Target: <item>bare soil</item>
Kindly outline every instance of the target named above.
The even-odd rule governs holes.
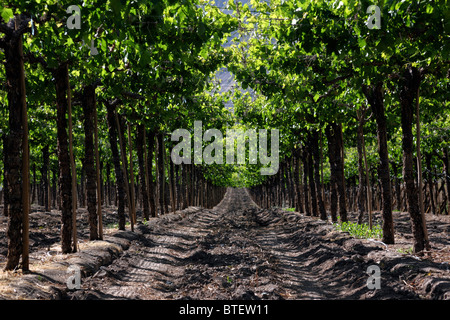
[[[78,223],[80,250],[75,254],[62,255],[59,250],[59,211],[45,212],[35,206],[31,216],[31,272],[25,275],[20,272],[0,272],[0,299],[150,299],[155,300],[198,299],[202,300],[235,299],[263,300],[268,299],[308,300],[313,299],[450,299],[450,221],[448,216],[426,216],[432,248],[430,253],[420,258],[409,253],[413,242],[407,213],[395,213],[396,245],[386,245],[376,239],[356,239],[345,233],[336,231],[331,223],[297,213],[276,209],[264,210],[256,206],[244,189],[229,189],[223,201],[212,210],[193,207],[157,218],[137,225],[134,232],[106,229],[104,241],[88,241],[86,212],[80,208]],[[68,268],[77,264],[82,270],[81,290],[67,289]],[[7,251],[6,226],[7,218],[0,216],[0,269],[4,266]],[[373,264],[380,268],[381,289],[369,289],[367,268]],[[112,225],[116,219],[114,208],[104,208],[104,225]]]

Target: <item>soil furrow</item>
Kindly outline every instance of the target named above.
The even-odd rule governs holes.
[[[67,293],[69,299],[372,299],[419,299],[419,293],[414,291],[392,271],[394,258],[387,255],[383,245],[368,241],[357,240],[337,231],[328,223],[296,213],[286,212],[279,209],[265,210],[259,208],[252,202],[245,189],[229,189],[223,201],[212,210],[202,209],[172,223],[157,223],[146,229],[141,240],[134,241],[130,249],[114,262],[91,277],[84,279],[82,290]],[[369,289],[367,285],[368,274],[366,269],[371,265],[380,266],[382,283],[380,290]]]

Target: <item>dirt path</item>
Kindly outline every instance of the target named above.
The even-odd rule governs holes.
[[[253,203],[244,189],[229,189],[223,201],[212,210],[198,209],[177,221],[161,220],[149,226],[138,226],[137,231],[140,235],[121,256],[89,277],[83,278],[81,290],[66,292],[64,298],[71,299],[414,299],[427,298],[450,299],[450,275],[448,263],[419,260],[388,249],[382,244],[371,241],[355,239],[344,233],[336,232],[329,223],[295,213],[278,210],[262,210]],[[367,288],[367,268],[372,265],[380,269],[381,288],[376,290]]]

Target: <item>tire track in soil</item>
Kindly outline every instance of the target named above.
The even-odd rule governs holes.
[[[137,228],[141,235],[122,256],[90,277],[83,279],[81,290],[67,293],[67,299],[335,299],[396,298],[401,299],[418,297],[398,281],[398,276],[384,275],[382,290],[369,290],[366,285],[367,277],[366,268],[375,262],[368,253],[380,251],[381,247],[375,244],[366,244],[334,231],[332,226],[319,220],[280,210],[263,210],[256,206],[245,189],[229,189],[221,203],[211,210],[199,209],[178,221],[159,221],[150,227],[141,226]]]

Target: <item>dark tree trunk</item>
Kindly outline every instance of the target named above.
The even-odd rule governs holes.
[[[304,147],[303,148],[302,155],[303,169],[304,167],[303,174],[304,202],[306,215],[310,217],[311,213],[309,205],[309,192],[308,185],[309,167],[308,154],[306,146]]]
[[[317,202],[320,215],[320,219],[327,220],[327,215],[324,204],[322,196],[322,188],[320,180],[320,163],[321,161],[319,149],[319,131],[313,130],[310,141],[314,160],[314,176],[316,192]]]
[[[292,156],[291,156],[289,160],[289,164],[287,169],[289,186],[289,207],[291,208],[295,208],[295,185],[293,176],[294,160]]]
[[[406,192],[408,204],[408,211],[411,219],[412,231],[414,238],[414,252],[418,253],[424,250],[428,245],[426,238],[426,232],[424,229],[424,223],[419,204],[418,194],[419,190],[415,182],[414,165],[414,153],[412,128],[414,116],[414,102],[421,80],[421,73],[414,67],[409,66],[404,70],[400,94],[401,118],[402,127],[403,165],[403,174],[406,188]]]
[[[294,174],[295,194],[295,208],[297,212],[301,212],[302,213],[304,212],[302,202],[301,196],[302,196],[301,188],[300,173],[300,151],[301,150],[297,149],[294,152],[294,169],[293,176]]]
[[[387,144],[387,131],[385,111],[383,99],[383,83],[378,83],[377,85],[368,87],[369,86],[363,86],[363,92],[372,110],[376,120],[377,126],[378,151],[380,159],[378,170],[378,175],[381,183],[382,193],[383,237],[383,241],[387,244],[394,244],[394,228],[392,214],[392,199],[391,184],[389,164],[389,158]]]
[[[427,169],[427,179],[430,198],[431,209],[433,214],[435,214],[437,213],[436,206],[434,199],[433,190],[433,180],[431,168],[431,164],[432,154],[430,153],[425,153]]]
[[[8,247],[7,260],[5,270],[13,270],[18,266],[22,252],[23,246],[23,235],[22,231],[23,225],[22,217],[23,215],[22,192],[22,149],[21,147],[24,133],[22,123],[22,114],[25,92],[25,88],[21,80],[22,75],[20,70],[23,70],[23,62],[21,48],[22,36],[18,37],[14,36],[5,36],[6,47],[4,51],[5,57],[6,86],[9,112],[9,133],[6,139],[6,146],[5,161],[7,168],[5,175],[7,182],[7,213],[9,218],[7,227]]]
[[[48,179],[49,163],[49,145],[45,145],[42,150],[43,163],[42,172],[43,189],[44,203],[45,209],[46,211],[50,211],[49,195],[49,183]]]
[[[35,203],[36,199],[36,195],[38,196],[38,204],[42,206],[44,205],[44,200],[41,194],[41,197],[39,194],[37,195],[37,189],[36,191],[37,186],[36,175],[36,163],[33,163],[32,168],[33,173],[33,177],[32,192],[31,203]]]
[[[196,168],[194,164],[192,164],[191,167],[191,179],[190,184],[191,182],[190,188],[192,205],[195,206],[197,205],[196,199],[197,195],[197,189],[196,185],[197,179],[197,173]]]
[[[94,121],[95,95],[95,87],[91,85],[84,87],[83,94],[83,101],[82,103],[84,115],[85,146],[84,170],[86,174],[86,185],[87,205],[90,236],[90,240],[96,240],[99,238],[98,233],[97,200],[97,185],[96,180],[97,180],[95,163],[94,158]]]
[[[136,146],[138,159],[139,173],[140,182],[142,199],[143,203],[143,214],[145,219],[148,220],[150,216],[149,199],[147,189],[146,176],[144,158],[144,150],[145,144],[144,146],[145,128],[143,124],[137,126],[137,137]]]
[[[191,199],[190,188],[191,182],[190,184],[191,178],[191,164],[183,164],[185,173],[185,206],[186,208],[190,206],[191,206]]]
[[[157,211],[155,201],[155,197],[153,177],[153,161],[155,145],[155,136],[154,132],[150,130],[148,133],[147,137],[148,143],[148,154],[147,159],[148,173],[149,201],[150,209],[150,213],[152,217],[156,217],[157,213]]]
[[[6,217],[8,217],[9,203],[8,191],[9,189],[7,176],[8,178],[8,169],[9,165],[7,160],[9,155],[8,148],[8,136],[9,135],[5,134],[2,136],[3,146],[3,153],[4,159],[3,157],[4,165],[4,169],[3,190],[3,199],[4,207],[3,212]]]
[[[169,157],[168,161],[169,169],[170,192],[171,204],[171,211],[174,213],[176,210],[176,185],[174,169],[174,164]]]
[[[280,165],[279,171],[277,175],[276,176],[278,180],[278,184],[277,182],[278,187],[278,191],[277,195],[278,201],[278,205],[281,209],[283,206],[284,196],[286,192],[285,185],[285,162],[283,161]]]
[[[180,164],[182,165],[179,165],[179,177],[180,181],[179,190],[180,200],[179,207],[180,205],[180,210],[182,210],[186,208],[186,192],[185,194],[186,189],[185,184],[186,180],[185,173],[185,169],[186,169],[184,164]]]
[[[447,186],[447,191],[448,195],[447,199],[448,205],[448,212],[450,212],[450,174],[449,161],[448,152],[446,148],[445,147],[442,149],[443,155],[442,154],[443,167],[443,171],[445,175],[445,182]]]
[[[130,218],[132,228],[133,230],[133,226],[136,222],[136,208],[135,187],[134,178],[133,159],[132,150],[131,125],[129,122],[127,125],[128,136],[129,156],[130,165],[129,170],[129,182],[130,180],[129,187],[129,196],[130,194],[129,201],[129,208],[131,209]],[[122,150],[126,150],[125,148]]]
[[[325,129],[325,133],[327,137],[328,145],[328,156],[330,163],[330,205],[331,221],[337,222],[337,209],[338,205],[337,186],[338,175],[336,165],[337,167],[336,158],[337,148],[334,137],[335,133],[334,128],[330,123]]]
[[[364,166],[363,141],[364,137],[363,129],[364,125],[364,113],[361,120],[360,118],[357,129],[357,140],[358,162],[358,179],[359,183],[358,188],[358,196],[357,200],[358,212],[358,222],[360,225],[363,221],[363,219],[365,208],[365,203],[367,198],[366,195],[366,189],[367,185],[366,182],[366,178]]]
[[[167,156],[164,138],[164,135],[163,138],[162,145],[163,159],[163,163],[164,193],[164,207],[165,213],[169,213],[169,209],[168,207],[170,200],[170,186],[169,182],[170,178],[169,167],[167,160]]]
[[[66,114],[68,110],[68,99],[67,72],[68,74],[67,64],[59,64],[53,74],[56,84],[57,121],[57,143],[59,167],[59,189],[62,207],[61,230],[62,253],[71,253],[72,251],[71,243],[72,239],[72,177],[69,151]]]
[[[347,220],[346,198],[344,172],[344,166],[342,154],[343,152],[342,129],[340,124],[333,123],[328,125],[326,131],[329,149],[330,168],[331,178],[330,176],[331,188],[331,208],[332,218],[337,206],[336,201],[338,201],[339,207],[339,214],[341,221],[346,222]],[[334,187],[335,191],[333,191]]]
[[[344,161],[343,154],[344,148],[342,134],[342,124],[336,124],[335,129],[336,134],[335,136],[335,140],[337,147],[336,159],[337,181],[336,179],[337,184],[337,188],[339,204],[339,212],[340,218],[342,222],[348,222],[346,203],[346,190],[345,186],[344,165]]]
[[[158,133],[157,137],[158,145],[158,171],[159,171],[158,175],[159,179],[158,183],[159,187],[159,202],[161,215],[165,214],[166,213],[165,208],[165,175],[164,170],[165,172],[164,163],[164,141],[163,135],[162,133]]]
[[[57,171],[56,169],[52,169],[52,186],[53,184],[52,193],[52,204],[53,208],[57,208],[58,207],[57,194],[58,193],[57,190],[58,186],[57,185]]]
[[[80,186],[80,190],[79,199],[80,207],[86,207],[86,200],[85,193],[86,195],[85,186],[86,180],[85,167],[84,163],[85,161],[83,157],[81,160],[82,165],[80,179],[81,177]]]
[[[112,201],[111,197],[112,198],[111,186],[110,179],[111,167],[110,162],[107,162],[106,165],[106,190],[105,195],[106,199],[105,203],[108,207],[111,206]]]
[[[114,167],[116,179],[117,194],[118,202],[118,210],[119,230],[125,230],[125,194],[124,177],[120,160],[120,156],[118,148],[118,134],[116,122],[115,110],[115,106],[108,102],[106,102],[107,112],[107,116],[109,131],[109,138]]]
[[[181,165],[176,165],[175,167],[174,165],[175,175],[175,182],[176,202],[177,204],[176,209],[178,210],[182,210],[182,203],[181,184]]]
[[[401,200],[401,191],[400,184],[398,176],[398,167],[397,163],[393,162],[392,165],[394,176],[394,183],[396,200],[397,204],[396,205],[396,209],[400,211],[402,209]]]
[[[119,140],[119,147],[121,151],[122,166],[122,170],[124,175],[125,189],[125,203],[128,207],[129,214],[131,217],[131,204],[130,185],[129,181],[130,177],[126,143],[125,136],[125,120],[122,115],[116,112],[116,122],[118,122],[117,126],[118,130],[117,131]]]

